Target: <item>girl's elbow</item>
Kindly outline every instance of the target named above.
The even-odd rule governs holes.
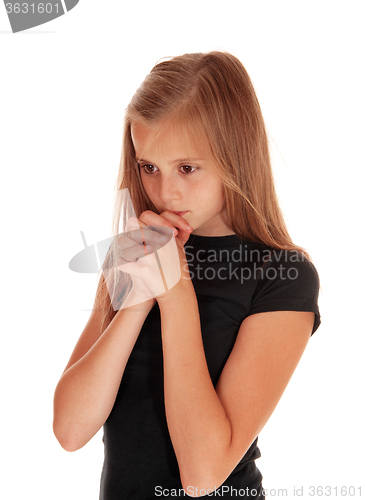
[[[53,432],[57,440],[63,449],[68,452],[74,452],[82,448],[86,443],[81,441],[80,440],[76,433],[70,431],[60,427],[54,419],[53,426]]]
[[[71,441],[69,441],[57,438],[57,435],[56,437],[59,443],[64,450],[68,452],[74,452],[78,450],[82,447],[77,445]]]
[[[185,466],[179,462],[180,476],[181,483],[186,494],[193,497],[197,497],[206,495],[215,496],[216,492],[226,480],[234,469],[236,464],[236,463],[229,454],[225,454],[221,449],[221,453],[214,459],[201,458],[192,468],[191,462]]]
[[[185,492],[188,496],[195,497],[199,497],[207,495],[214,495],[215,491],[223,484],[224,480],[220,475],[215,475],[207,472],[197,475],[195,474],[190,476],[188,475],[181,474],[181,480],[182,486]]]
[[[192,497],[198,497],[213,496],[217,494],[216,492],[221,485],[221,484],[215,482],[207,481],[202,480],[202,481],[198,483],[191,481],[186,482],[182,482],[183,489],[186,495]]]

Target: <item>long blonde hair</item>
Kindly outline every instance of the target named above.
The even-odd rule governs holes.
[[[119,234],[123,207],[118,196],[121,189],[128,188],[137,217],[146,210],[157,211],[149,199],[143,187],[137,166],[131,134],[131,121],[140,121],[146,124],[166,124],[171,121],[178,122],[198,144],[208,143],[215,170],[223,182],[228,216],[232,229],[240,238],[265,244],[275,249],[296,250],[309,257],[305,250],[295,245],[290,238],[277,197],[272,173],[268,142],[263,116],[253,85],[246,70],[238,59],[228,52],[216,52],[187,54],[162,61],[153,68],[136,92],[126,110],[122,154],[116,185],[116,195],[113,214],[112,231],[113,235]],[[110,293],[101,275],[96,298],[102,312],[100,326],[103,331],[116,313],[111,303]],[[113,256],[109,255],[106,260],[114,271],[115,294],[122,289],[127,290],[132,286],[129,276],[119,272],[113,261]]]

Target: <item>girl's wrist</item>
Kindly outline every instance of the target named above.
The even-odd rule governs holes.
[[[156,303],[156,299],[146,295],[142,293],[138,293],[133,287],[122,305],[122,309],[133,307],[138,310],[143,311],[149,312]]]
[[[164,293],[156,297],[156,299],[159,305],[170,302],[172,300],[181,300],[185,299],[190,295],[195,297],[195,290],[192,283],[191,279],[186,277],[182,276],[178,283],[170,289]]]

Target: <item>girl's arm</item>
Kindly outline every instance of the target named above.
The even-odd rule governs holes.
[[[101,335],[98,327],[100,310],[96,298],[92,314],[76,346],[68,364],[56,388],[54,399],[54,432],[61,445],[68,451],[74,451],[82,447],[90,440],[106,421],[114,404],[127,361],[146,318],[156,301],[140,277],[133,275],[133,287],[121,309]],[[128,257],[126,262],[122,257],[120,261],[124,270],[128,268],[145,276],[144,259],[140,262],[139,258],[145,256],[145,247],[139,239],[141,232],[131,231],[136,240],[131,239],[125,234],[117,241],[124,249],[124,257]],[[144,213],[154,221],[157,217],[157,225],[169,228],[177,234],[175,227],[171,222],[149,211]],[[153,232],[144,232],[143,234],[151,244],[159,242],[161,236],[166,240],[166,235]],[[181,227],[180,232],[187,240],[187,236],[183,229],[187,222],[180,217],[173,214]],[[133,218],[127,224],[127,230],[131,229],[128,224],[138,221]],[[138,262],[134,263],[136,257]]]
[[[99,329],[99,309],[95,304],[88,322],[83,331],[66,368],[56,388],[54,398],[54,416],[53,427],[55,435],[63,448],[70,452],[81,448],[92,438],[105,422],[113,407],[126,364],[144,322],[155,301],[150,300],[139,304],[119,310],[101,335]],[[133,288],[127,299],[133,303]]]
[[[161,313],[164,363],[165,405],[170,435],[179,464],[182,485],[189,495],[198,496],[220,486],[233,470],[264,426],[277,405],[304,351],[310,336],[314,319],[314,313],[288,311],[260,313],[247,317],[241,325],[236,342],[215,389],[210,378],[204,353],[196,295],[190,280],[184,279],[166,295],[157,298]]]

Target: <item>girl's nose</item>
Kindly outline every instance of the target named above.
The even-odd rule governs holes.
[[[162,201],[166,203],[171,202],[169,201],[180,199],[181,195],[179,187],[175,179],[170,176],[164,176],[166,177],[161,176],[160,179],[159,192],[159,196]]]

